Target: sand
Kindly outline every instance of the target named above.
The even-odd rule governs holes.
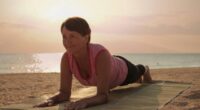
[[[12,104],[16,104],[24,101],[30,98],[39,97],[46,94],[51,94],[56,93],[59,89],[59,83],[60,78],[58,73],[18,73],[16,74],[1,74],[0,77],[0,106],[2,106]],[[154,80],[160,80],[171,81],[187,83],[191,83],[193,85],[192,86],[165,106],[160,110],[170,110],[168,109],[175,110],[200,110],[200,67],[198,68],[177,68],[171,69],[173,68],[167,69],[152,69],[151,72],[152,76]],[[73,80],[73,91],[83,87],[77,80]]]

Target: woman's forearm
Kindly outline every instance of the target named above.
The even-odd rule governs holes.
[[[80,100],[78,100],[82,102],[82,101],[86,103],[87,107],[98,105],[104,104],[108,102],[108,96],[103,94],[101,95],[96,95],[92,97],[86,98]]]
[[[70,95],[69,94],[65,94],[61,92],[60,92],[55,95],[49,98],[49,100],[53,100],[55,103],[59,103],[64,101],[68,101],[70,97]]]

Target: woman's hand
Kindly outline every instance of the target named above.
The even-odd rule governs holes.
[[[53,100],[48,100],[46,101],[41,103],[33,106],[34,108],[37,107],[45,107],[54,106],[55,104]]]
[[[79,110],[87,107],[87,103],[85,101],[81,100],[80,101],[72,102],[68,103],[70,104],[66,106],[65,110]]]

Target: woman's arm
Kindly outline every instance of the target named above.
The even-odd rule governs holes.
[[[60,97],[59,100],[69,100],[71,95],[72,79],[72,73],[70,71],[68,63],[67,52],[65,52],[62,58],[61,63],[60,70],[61,68],[60,83],[60,92],[62,95],[63,93],[65,97]]]
[[[62,57],[61,61],[60,70],[61,68],[60,79],[60,88],[59,92],[55,95],[51,97],[44,102],[40,104],[33,106],[36,107],[45,107],[54,105],[64,101],[68,101],[71,95],[72,78],[72,74],[70,73],[69,68],[67,56],[67,52],[65,52]]]
[[[76,102],[72,103],[68,106],[67,110],[76,110],[84,108],[91,106],[93,106],[103,104],[108,102],[108,98],[109,84],[109,79],[108,79],[111,72],[111,65],[110,54],[106,51],[102,51],[97,57],[96,62],[96,66],[97,82],[97,94],[95,96],[87,98],[82,99]]]

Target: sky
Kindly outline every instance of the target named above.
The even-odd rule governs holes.
[[[63,21],[69,17],[78,16],[85,18],[88,22],[92,30],[91,41],[93,43],[99,43],[105,46],[112,53],[200,53],[200,4],[200,0],[0,0],[0,53],[37,53],[60,52],[64,52],[65,50],[62,44],[62,39],[60,31],[60,26]]]

